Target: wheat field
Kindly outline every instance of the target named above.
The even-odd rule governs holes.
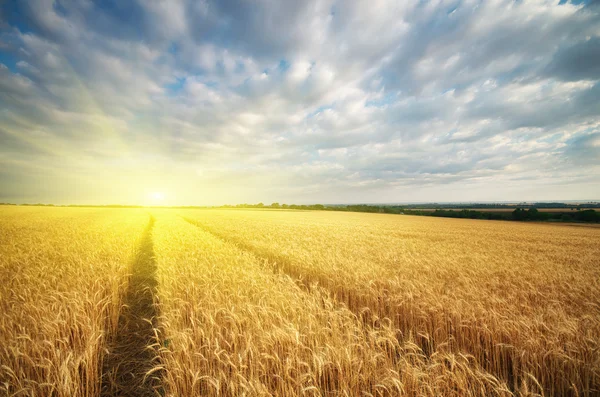
[[[546,224],[313,211],[56,208],[0,206],[0,394],[34,396],[441,396],[597,396],[600,391],[600,229]]]

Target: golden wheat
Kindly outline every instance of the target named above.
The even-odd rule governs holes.
[[[102,395],[235,396],[595,396],[600,391],[600,228],[369,214],[296,211],[111,209],[0,207],[0,393],[11,395],[98,396]]]
[[[128,266],[148,217],[146,213],[139,211],[76,209],[64,209],[0,207],[0,348],[0,392],[9,395],[48,396],[98,396],[101,388],[101,370],[107,336],[116,329],[123,291],[126,287]]]
[[[472,355],[475,362],[499,379],[506,381],[515,394],[578,395],[589,396],[599,392],[600,376],[600,230],[540,224],[443,219],[405,216],[285,211],[188,211],[181,214],[189,221],[255,255],[270,261],[295,278],[318,283],[370,325],[376,317],[390,319],[401,340],[414,339],[427,357],[441,351]]]
[[[158,268],[159,298],[162,312],[163,340],[163,365],[166,370],[165,385],[168,395],[220,395],[224,396],[259,395],[293,396],[308,395],[354,396],[365,395],[381,396],[400,395],[428,396],[451,395],[509,395],[507,387],[479,368],[469,356],[441,353],[427,359],[414,344],[409,342],[400,344],[392,328],[383,319],[376,327],[363,325],[352,313],[332,299],[327,292],[316,286],[302,289],[288,276],[277,271],[256,257],[166,213],[159,216],[154,234]]]

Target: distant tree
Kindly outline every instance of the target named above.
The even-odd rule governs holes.
[[[539,210],[538,212],[537,208],[530,208],[528,211],[527,215],[527,219],[534,220],[535,220],[539,219]]]
[[[527,219],[532,220],[536,220],[540,221],[549,219],[549,213],[545,212],[540,212],[537,208],[533,207],[532,206],[527,213]]]
[[[569,222],[573,221],[573,219],[569,214],[564,213],[561,217],[561,221]]]
[[[280,204],[277,202],[275,202],[271,204],[271,207],[274,208],[280,208]]]
[[[589,209],[591,210],[587,210],[581,211],[575,215],[576,217],[575,219],[580,221],[589,222],[600,222],[600,214],[594,210]]]
[[[260,203],[256,204],[256,207],[264,207],[264,205],[261,201]]]
[[[518,220],[525,220],[527,217],[527,211],[521,208],[516,208],[512,213],[512,215],[513,219]]]

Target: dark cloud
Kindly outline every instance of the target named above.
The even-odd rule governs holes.
[[[591,134],[576,137],[569,142],[564,154],[569,161],[578,165],[587,166],[591,164],[597,164],[600,159],[600,133],[596,132]]]
[[[565,81],[596,80],[600,80],[600,37],[594,37],[566,48],[563,48],[554,55],[552,60],[545,70],[546,75],[558,78]]]

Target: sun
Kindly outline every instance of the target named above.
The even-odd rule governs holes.
[[[162,192],[155,191],[151,193],[150,193],[149,197],[152,202],[155,203],[159,203],[163,202],[165,198],[165,194]]]

